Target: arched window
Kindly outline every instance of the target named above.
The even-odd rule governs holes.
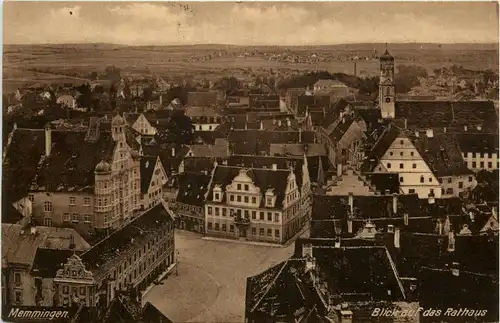
[[[390,90],[390,89],[388,86],[386,89],[386,95],[389,96],[391,95]]]
[[[388,163],[387,166],[388,169],[392,168],[391,167],[391,163]]]
[[[421,176],[420,178],[420,182],[423,183],[424,183],[424,176]]]
[[[50,218],[45,218],[44,221],[44,226],[51,227],[52,225],[52,219]]]
[[[52,204],[51,202],[47,201],[45,201],[44,204],[44,211],[47,212],[51,212],[53,211]]]

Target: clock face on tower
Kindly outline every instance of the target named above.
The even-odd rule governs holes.
[[[390,103],[391,101],[391,99],[390,98],[386,98],[385,101],[386,103]]]

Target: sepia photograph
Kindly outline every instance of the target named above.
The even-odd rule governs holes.
[[[19,323],[485,323],[499,322],[499,4],[495,1],[454,2],[362,1],[255,2],[29,1],[3,1],[2,81],[1,302],[1,322]]]

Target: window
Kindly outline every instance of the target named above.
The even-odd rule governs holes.
[[[476,158],[476,152],[473,152],[472,155],[473,158]]]
[[[237,195],[237,202],[241,202],[241,196],[239,195]]]
[[[468,177],[469,182],[472,182],[473,181],[473,177],[471,176]]]
[[[452,177],[448,178],[448,182],[449,184],[452,183],[452,178],[450,178]]]
[[[65,285],[64,287],[63,285],[63,294],[68,294],[69,292],[69,286]]]
[[[259,231],[259,235],[262,236],[264,235],[264,228],[260,228]]]
[[[420,179],[420,183],[424,183],[424,176],[421,176]]]
[[[256,218],[256,211],[252,211],[252,219],[255,220]]]
[[[34,194],[29,194],[28,197],[28,198],[32,203],[34,200]]]
[[[458,185],[461,190],[463,187],[463,183],[461,180],[458,184],[460,185]]]
[[[399,168],[402,169],[404,168],[404,164],[402,163],[400,163]]]
[[[89,197],[85,197],[84,200],[84,205],[90,205],[90,198]]]
[[[491,169],[492,167],[492,162],[488,162],[488,169]]]
[[[234,225],[230,225],[229,228],[230,232],[234,232]]]
[[[244,201],[245,203],[249,203],[249,197],[248,196],[244,196]]]
[[[480,158],[484,158],[484,153],[480,153]]]
[[[429,177],[429,180],[427,181],[432,182],[432,177]]]
[[[252,204],[256,204],[256,197],[252,197]]]
[[[222,216],[227,216],[227,209],[226,208],[222,208]]]
[[[260,214],[260,220],[264,220],[264,212],[260,212],[259,216]]]
[[[275,237],[278,238],[280,237],[280,230],[279,229],[275,229]]]
[[[230,201],[233,202],[234,200],[234,195],[230,195]]]
[[[211,215],[212,215],[212,207],[208,207],[208,214]]]
[[[245,218],[247,218],[248,220],[249,216],[249,211],[248,210],[244,210],[244,214]]]
[[[22,291],[16,290],[15,293],[15,299],[16,303],[22,303]]]
[[[76,198],[71,196],[69,198],[69,204],[71,205],[75,205],[76,203]]]
[[[416,163],[413,163],[412,166],[413,169],[416,169],[417,166]]]
[[[404,154],[404,152],[400,152],[400,156],[403,156]]]
[[[482,160],[480,163],[480,168],[484,168],[484,163]]]
[[[492,153],[488,153],[488,158],[492,158]]]
[[[44,226],[51,227],[52,225],[52,219],[50,218],[45,218],[44,221]]]
[[[222,231],[227,231],[226,224],[222,224]]]
[[[21,274],[18,272],[17,271],[14,275],[14,281],[16,285],[22,284],[21,283]]]
[[[212,227],[212,223],[210,222],[208,222],[208,229],[210,229],[211,231]]]
[[[244,190],[247,191],[249,191],[249,185],[247,184],[244,185]]]
[[[447,194],[453,194],[454,191],[453,188],[447,188],[446,193]]]
[[[280,220],[280,214],[279,213],[275,213],[275,222],[279,222]]]
[[[415,189],[409,189],[409,194],[414,194],[415,193]]]
[[[256,235],[256,228],[254,227],[252,227],[251,230],[252,235]]]
[[[472,168],[476,168],[477,166],[477,164],[474,160],[472,163]]]
[[[213,208],[215,209],[215,215],[218,216],[220,215],[220,211],[218,207]]]
[[[273,205],[272,204],[272,198],[271,197],[267,197],[266,200],[266,204],[269,206]]]
[[[51,212],[53,211],[52,204],[51,202],[47,201],[45,201],[44,204],[44,212]]]
[[[267,236],[272,236],[272,229],[268,229],[267,232]]]
[[[73,213],[72,216],[72,222],[78,222],[79,220],[79,214],[77,213]]]
[[[219,223],[215,223],[215,230],[218,231],[219,231]]]
[[[404,144],[404,140],[402,138],[400,141],[401,146],[402,145]]]
[[[84,222],[86,223],[90,223],[91,221],[91,215],[89,214],[84,214]]]
[[[267,212],[267,221],[272,221],[272,213],[271,212]]]
[[[392,151],[389,153],[391,155],[389,156],[393,156],[394,153]]]
[[[403,177],[401,175],[400,179],[400,183],[403,183],[404,181]]]
[[[237,184],[237,190],[241,190],[241,184]]]
[[[392,168],[391,167],[391,163],[388,163],[387,166],[388,169]]]
[[[86,288],[84,287],[80,287],[80,295],[82,295],[82,296],[86,294]]]
[[[219,195],[220,197],[219,193],[215,193],[215,200],[218,201],[220,200]]]
[[[414,151],[410,152],[410,156],[414,156],[414,152],[412,152]]]

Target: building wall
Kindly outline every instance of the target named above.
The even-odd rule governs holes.
[[[364,131],[360,125],[356,122],[353,122],[346,132],[344,134],[336,144],[335,142],[336,156],[335,165],[340,163],[345,164],[348,162],[352,163],[354,166],[357,162],[357,158],[358,156],[357,152],[357,148],[360,144],[364,136]]]
[[[49,227],[51,222],[53,227],[62,225],[75,228],[79,232],[88,232],[91,226],[96,225],[96,218],[94,212],[94,205],[95,201],[93,193],[71,192],[31,192],[27,198],[32,199],[33,215],[38,222]],[[47,210],[50,210],[49,204],[52,211],[45,211],[47,202]]]
[[[179,221],[177,225],[178,228],[196,232],[204,232],[205,227],[204,206],[199,206],[191,205],[183,203],[177,203],[176,208],[176,212],[179,217]]]
[[[163,197],[163,185],[167,183],[167,178],[161,162],[158,158],[153,172],[147,193],[143,194],[142,203],[145,210],[159,204]]]
[[[489,171],[499,169],[499,163],[498,154],[494,152],[487,153],[463,152],[463,156],[468,168],[474,171],[486,170]]]
[[[459,176],[442,177],[438,180],[442,183],[442,197],[445,198],[453,197],[457,197],[471,190],[476,187],[477,183],[475,176],[471,175],[463,175]]]
[[[157,132],[156,128],[152,126],[145,116],[141,113],[139,116],[132,126],[132,128],[143,135],[155,135]]]
[[[35,297],[35,288],[33,279],[30,274],[28,269],[24,267],[10,266],[6,269],[2,269],[2,280],[5,280],[7,287],[5,293],[8,298],[8,301],[2,300],[2,304],[6,304],[28,306],[36,306]]]
[[[194,129],[197,131],[213,131],[221,124],[219,123],[193,123]]]
[[[364,181],[360,179],[358,175],[354,173],[351,169],[348,169],[342,176],[334,179],[332,184],[328,186],[326,194],[334,196],[335,195],[345,196],[352,192],[354,196],[372,196],[376,193],[372,191],[368,185],[366,185]]]
[[[400,187],[405,194],[417,193],[420,199],[427,199],[430,192],[432,191],[437,199],[441,197],[441,186],[438,180],[423,159],[417,150],[408,138],[404,137],[398,137],[391,145],[381,159],[380,163],[373,172],[391,172],[399,174],[400,182]]]

